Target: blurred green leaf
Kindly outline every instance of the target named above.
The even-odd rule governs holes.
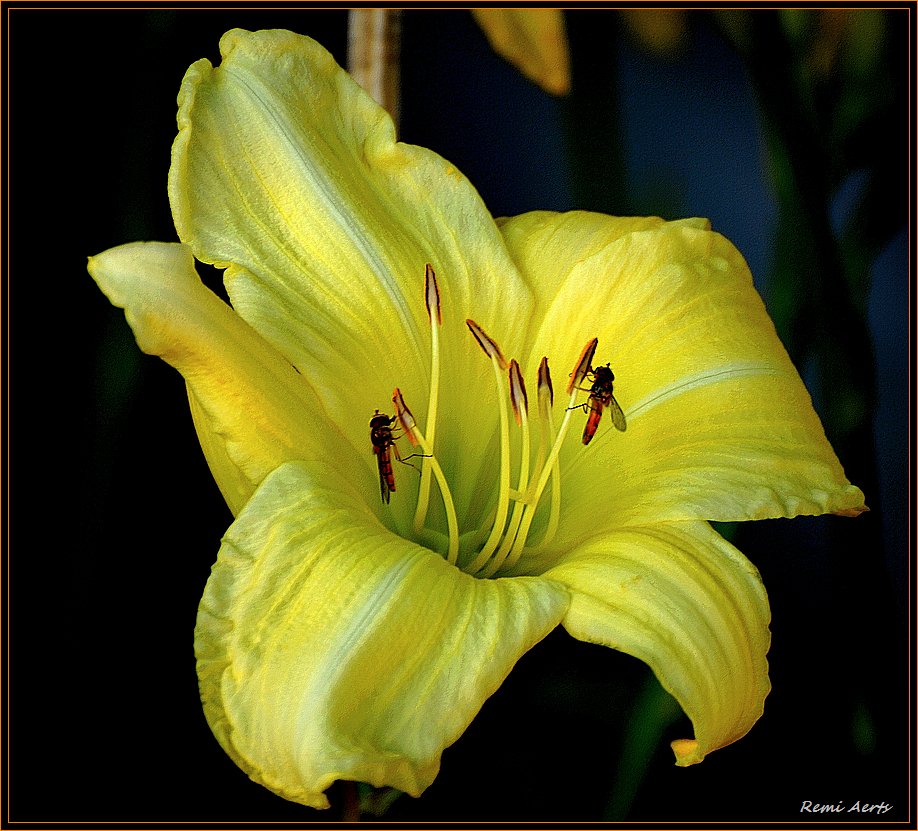
[[[653,675],[648,675],[647,681],[637,698],[634,707],[627,720],[627,726],[621,746],[620,759],[611,791],[611,795],[604,814],[604,819],[614,821],[626,819],[639,788],[657,751],[661,749],[662,739],[667,729],[682,717],[682,712],[675,700],[662,687]]]

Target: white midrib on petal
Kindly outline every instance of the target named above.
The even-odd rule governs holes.
[[[760,376],[779,376],[787,374],[773,366],[742,362],[734,362],[681,378],[650,393],[624,411],[629,429],[646,414],[656,407],[673,398],[703,387],[740,378]],[[570,476],[586,458],[586,454],[578,454],[563,471],[564,476]],[[598,435],[594,441],[597,445],[602,439],[603,435]]]
[[[629,425],[657,406],[676,396],[687,393],[699,388],[739,378],[769,375],[778,376],[786,374],[772,366],[743,363],[730,363],[713,370],[708,370],[691,375],[656,390],[649,394],[626,410],[625,414]]]

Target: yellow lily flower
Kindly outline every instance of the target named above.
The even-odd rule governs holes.
[[[124,308],[142,350],[164,358],[184,375],[201,446],[235,519],[225,536],[199,609],[195,643],[204,713],[223,748],[250,777],[288,799],[323,809],[326,789],[339,778],[420,794],[435,778],[443,750],[456,740],[522,654],[560,623],[578,639],[620,649],[646,662],[692,720],[695,735],[672,743],[678,765],[689,765],[745,734],[760,715],[768,692],[769,606],[757,570],[706,522],[864,511],[863,494],[847,481],[736,249],[704,222],[537,212],[495,222],[468,181],[447,161],[425,149],[396,142],[391,121],[317,43],[289,32],[232,30],[221,39],[222,64],[197,61],[183,81],[168,192],[181,244],[133,243],[91,257],[88,270],[114,304]],[[193,257],[224,269],[231,308],[201,284]],[[584,407],[604,413],[588,447],[583,443]]]

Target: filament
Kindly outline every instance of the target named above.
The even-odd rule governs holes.
[[[455,566],[458,558],[459,540],[458,523],[452,496],[442,469],[432,451],[432,447],[415,425],[413,429],[413,435],[417,442],[428,457],[431,469],[440,489],[447,518],[449,542],[448,541],[447,561]]]
[[[514,413],[517,421],[522,430],[520,467],[517,493],[524,495],[528,486],[530,455],[530,431],[528,419],[528,407],[525,386],[516,360],[512,360],[510,365],[509,382]],[[517,499],[511,517],[498,550],[479,576],[483,578],[492,576],[502,565],[513,545],[525,506],[524,502]]]
[[[531,499],[527,501],[527,506],[511,552],[507,562],[507,568],[516,563],[521,555],[523,546],[543,491],[556,466],[561,447],[568,430],[577,395],[577,389],[573,388],[564,418],[545,465],[541,471],[535,490]]]
[[[504,529],[509,505],[510,491],[510,444],[507,405],[503,390],[503,377],[497,354],[490,353],[498,395],[500,423],[500,462],[498,504],[491,532],[484,546],[477,556],[465,569],[469,573],[477,572],[487,561],[496,549]]]
[[[492,576],[503,564],[510,552],[517,535],[526,505],[522,500],[515,502],[514,508],[502,542],[496,554],[487,566],[478,576],[484,578]],[[530,432],[528,418],[524,410],[521,418],[522,440],[520,468],[518,490],[519,494],[525,494],[528,485],[530,446]]]
[[[559,524],[560,514],[561,488],[560,466],[557,454],[554,454],[554,461],[551,465],[551,489],[549,518],[544,535],[538,543],[527,550],[533,552],[541,550],[548,546],[555,536]],[[556,439],[552,409],[548,409],[546,414],[547,420],[547,425],[544,429],[548,431],[549,441],[554,443]],[[515,565],[521,553],[522,547],[518,546],[514,548],[513,555],[505,562],[508,568]],[[544,458],[544,446],[540,450],[540,459]],[[538,505],[537,498],[533,503],[533,511]],[[540,474],[544,468],[539,467]]]
[[[448,524],[449,537],[447,558],[448,562],[455,565],[458,557],[459,537],[457,519],[453,499],[441,467],[432,451],[432,447],[425,437],[418,428],[415,419],[406,404],[400,390],[395,388],[392,400],[396,407],[396,413],[402,427],[412,444],[420,446],[430,461],[432,471],[440,489]]]

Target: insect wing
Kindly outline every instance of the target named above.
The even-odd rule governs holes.
[[[610,395],[607,405],[615,428],[622,432],[626,431],[626,421],[623,411],[614,397]]]

